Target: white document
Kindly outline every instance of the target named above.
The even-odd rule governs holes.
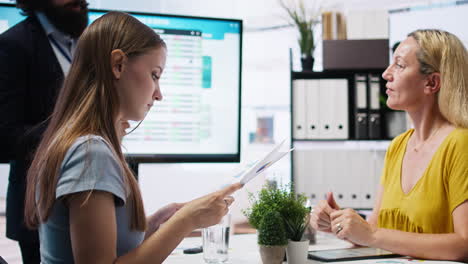
[[[234,178],[239,179],[241,184],[244,185],[257,176],[263,172],[269,167],[285,156],[285,155],[289,153],[294,149],[290,149],[286,151],[280,151],[281,148],[285,141],[284,140],[262,159],[249,165],[239,173],[234,176]]]

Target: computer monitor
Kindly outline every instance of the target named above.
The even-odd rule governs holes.
[[[137,162],[238,162],[240,158],[240,133],[242,24],[242,20],[183,16],[162,14],[127,12],[155,30],[167,44],[168,52],[166,67],[159,82],[164,99],[160,102],[157,102],[137,129],[125,137],[122,144],[124,153]],[[10,4],[0,4],[0,33],[24,19],[16,7]],[[110,10],[91,9],[89,13],[90,23]]]
[[[26,18],[25,17],[21,15],[21,10],[16,8],[15,5],[11,4],[7,4],[0,2],[0,34],[2,33],[22,20]]]

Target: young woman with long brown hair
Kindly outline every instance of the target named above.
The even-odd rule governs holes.
[[[128,14],[117,12],[110,12],[93,22],[80,37],[74,59],[44,136],[39,146],[28,174],[25,220],[30,228],[39,228],[42,263],[161,263],[187,234],[196,229],[216,224],[227,211],[234,199],[229,195],[240,188],[240,184],[230,185],[224,189],[184,204],[173,204],[146,218],[138,185],[121,152],[121,137],[125,131],[123,125],[128,120],[143,120],[155,100],[162,100],[159,82],[166,60],[166,45],[154,31]],[[160,223],[166,221],[159,229]]]

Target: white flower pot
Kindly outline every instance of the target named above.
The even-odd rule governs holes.
[[[288,245],[286,251],[288,264],[305,264],[308,256],[309,240],[298,241],[294,241],[288,240]]]

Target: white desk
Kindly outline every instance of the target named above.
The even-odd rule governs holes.
[[[257,234],[248,234],[244,235],[235,235],[230,238],[229,261],[226,263],[233,264],[262,264],[258,246],[257,243]],[[196,247],[202,244],[202,237],[191,237],[183,240],[170,256],[166,259],[165,264],[204,264],[203,253],[193,254],[183,254],[182,249]],[[343,264],[347,263],[360,264],[392,263],[394,264],[409,264],[415,262],[405,259],[396,258],[392,259],[385,259],[363,260],[343,262],[330,262],[328,263]],[[318,244],[316,245],[327,247],[333,243],[342,244],[342,241],[331,236],[319,232],[317,238]],[[453,264],[458,262],[436,261],[424,261],[424,264]],[[314,264],[323,263],[319,261],[307,260],[306,264]]]
[[[262,264],[257,241],[257,234],[246,234],[244,235],[237,235],[231,236],[229,244],[230,247],[229,252],[229,259],[228,263],[235,264]],[[189,248],[199,246],[202,244],[202,237],[191,237],[183,240],[182,242],[166,260],[164,263],[171,264],[198,264],[196,263],[204,264],[203,253],[193,254],[183,254],[182,250],[185,248]],[[310,262],[314,264],[318,262]]]

